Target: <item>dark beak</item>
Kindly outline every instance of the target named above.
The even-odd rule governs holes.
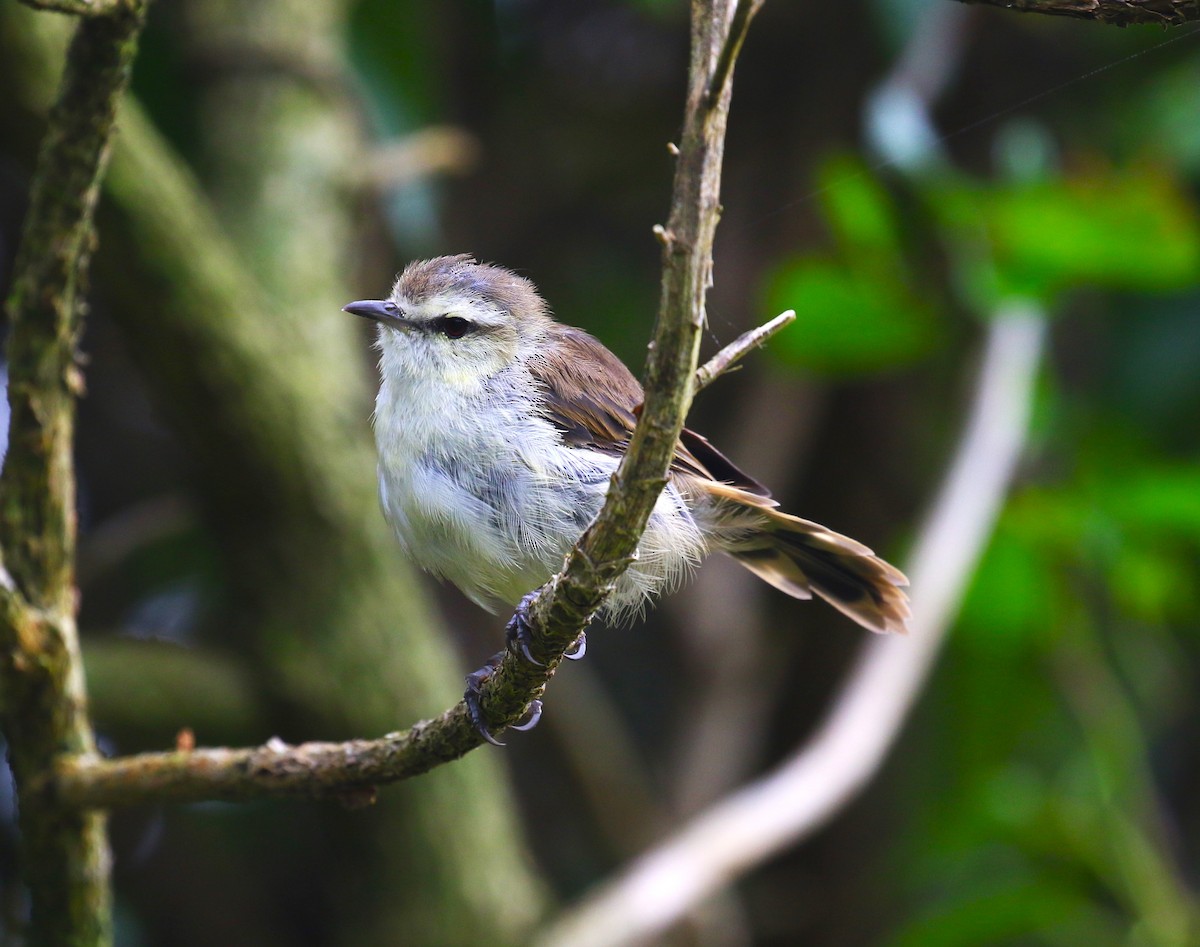
[[[393,302],[380,300],[361,300],[349,303],[343,307],[343,311],[380,322],[404,322],[401,310]]]

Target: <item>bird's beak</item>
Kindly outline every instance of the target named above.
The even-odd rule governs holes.
[[[401,310],[393,302],[382,300],[361,300],[349,303],[343,307],[343,311],[379,322],[404,322]]]

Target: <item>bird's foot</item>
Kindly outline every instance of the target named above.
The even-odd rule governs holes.
[[[472,724],[485,741],[496,746],[505,745],[492,735],[484,720],[480,701],[483,684],[491,677],[503,658],[505,652],[500,652],[490,658],[484,666],[466,676],[467,687],[463,697]]]
[[[467,687],[463,697],[471,721],[476,730],[486,742],[496,746],[505,746],[503,742],[496,739],[489,729],[484,719],[480,700],[483,686],[501,663],[505,652],[498,652],[484,666],[468,675],[466,679]],[[526,731],[536,726],[540,719],[543,705],[541,700],[535,698],[527,707],[525,715],[517,722],[511,725],[510,729]]]

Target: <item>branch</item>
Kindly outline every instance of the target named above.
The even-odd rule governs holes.
[[[433,721],[419,723],[408,730],[373,740],[355,740],[338,743],[314,742],[291,746],[275,738],[261,747],[148,753],[108,760],[91,757],[66,757],[59,761],[47,787],[63,805],[81,808],[104,808],[151,803],[216,800],[245,801],[262,798],[351,799],[370,798],[374,787],[415,776],[462,755],[480,741],[460,704]]]
[[[1036,13],[1086,19],[1123,27],[1138,24],[1155,24],[1165,26],[1175,26],[1200,19],[1200,0],[958,0],[963,3],[997,6],[1028,13]]]
[[[1040,313],[1021,308],[996,315],[991,323],[979,385],[959,451],[912,553],[913,618],[908,636],[872,637],[827,719],[815,735],[775,772],[735,793],[693,821],[550,927],[538,942],[545,947],[607,947],[645,940],[667,928],[701,901],[765,859],[819,828],[867,784],[890,748],[929,671],[998,514],[1024,442],[1036,372],[1043,346],[1044,321]]]
[[[745,38],[751,21],[766,0],[738,0],[732,20],[706,88],[706,97],[710,104],[719,100],[731,80],[733,69]]]
[[[695,372],[694,393],[701,391],[723,374],[728,371],[749,352],[763,345],[774,335],[796,319],[795,310],[787,310],[763,325],[744,333],[723,348]]]
[[[72,463],[74,400],[82,384],[74,347],[81,328],[81,292],[92,247],[95,202],[114,132],[117,103],[126,88],[144,16],[143,4],[121,3],[104,16],[88,17],[77,29],[69,49],[60,91],[41,148],[6,312],[12,327],[7,352],[11,417],[8,451],[0,481],[0,550],[4,556],[0,580],[0,719],[19,796],[23,875],[31,890],[33,939],[42,943],[100,944],[110,939],[108,852],[102,815],[66,810],[35,786],[60,753],[94,754],[76,632],[74,469]]]
[[[563,570],[538,592],[531,608],[535,655],[546,663],[542,668],[508,652],[484,686],[481,701],[489,725],[496,731],[518,720],[538,695],[629,562],[665,482],[668,465],[690,401],[711,266],[711,247],[718,215],[720,170],[730,95],[728,81],[715,102],[707,97],[717,59],[730,41],[730,9],[718,14],[705,2],[693,7],[689,94],[668,227],[661,230],[664,247],[664,276],[659,318],[649,360],[646,403],[628,453],[615,478],[603,510],[565,562]],[[383,738],[338,744],[311,743],[292,748],[274,741],[261,748],[145,754],[113,761],[82,757],[62,761],[45,788],[64,803],[82,808],[106,807],[160,800],[247,799],[268,796],[340,796],[417,775],[461,756],[483,743],[461,702],[435,719]]]
[[[38,10],[62,13],[86,17],[97,17],[118,14],[132,14],[140,17],[144,4],[139,0],[20,0],[26,5]]]

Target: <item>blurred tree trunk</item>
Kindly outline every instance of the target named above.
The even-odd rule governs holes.
[[[236,245],[230,246],[186,169],[135,106],[125,109],[108,189],[115,208],[99,265],[119,266],[117,318],[158,401],[192,451],[209,523],[224,552],[236,607],[224,638],[251,661],[273,705],[279,734],[292,739],[376,735],[440,710],[460,695],[462,675],[378,510],[368,427],[369,394],[358,327],[338,309],[352,295],[344,281],[356,248],[347,173],[359,143],[350,108],[302,70],[306,62],[334,75],[341,67],[342,3],[263,2],[249,5],[198,2],[188,8],[207,61],[255,65],[216,73],[204,92],[217,209]],[[461,944],[518,942],[540,911],[542,889],[527,860],[503,771],[493,756],[478,754],[387,794],[367,813],[317,808],[322,825],[302,828],[323,847],[312,854],[312,874],[325,879],[326,917],[347,925],[331,939],[347,943]],[[9,33],[24,39],[31,88],[51,83],[58,61],[44,37],[48,27],[14,5],[4,5]]]

